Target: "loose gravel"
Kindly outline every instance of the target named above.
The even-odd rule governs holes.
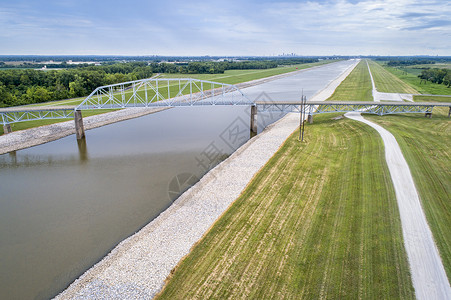
[[[299,114],[290,114],[269,127],[240,148],[227,159],[210,171],[193,187],[176,200],[170,207],[140,231],[122,242],[106,257],[78,279],[65,291],[55,299],[150,299],[161,289],[165,279],[181,259],[188,254],[191,248],[241,193],[259,170],[272,156],[286,139],[299,126]]]

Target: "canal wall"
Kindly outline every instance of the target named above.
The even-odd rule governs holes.
[[[271,125],[236,151],[232,155],[209,172],[195,185],[182,195],[166,210],[137,233],[122,242],[101,261],[89,270],[72,284],[66,291],[59,295],[55,299],[91,299],[99,297],[103,299],[150,299],[161,289],[166,278],[181,259],[190,252],[191,247],[205,234],[212,225],[227,209],[246,187],[255,175],[274,154],[288,137],[299,125],[299,114],[290,113],[282,119]]]
[[[188,254],[195,243],[199,241],[214,223],[238,197],[257,173],[278,150],[284,142],[299,126],[299,114],[290,113],[283,118],[268,127],[261,133],[244,144],[229,157],[210,171],[196,184],[179,197],[171,206],[138,232],[120,243],[103,259],[84,274],[54,299],[150,299],[161,290],[168,275],[183,257]],[[324,89],[324,93],[318,93],[317,99],[321,99],[334,91],[336,86],[353,70],[354,65],[344,72]]]

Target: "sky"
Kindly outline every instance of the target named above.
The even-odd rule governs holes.
[[[451,0],[328,0],[312,1],[226,0],[222,1],[172,0],[145,1],[129,0],[34,0],[0,0],[0,55],[120,55],[247,56],[265,56],[292,53],[305,56],[314,55],[451,55]]]

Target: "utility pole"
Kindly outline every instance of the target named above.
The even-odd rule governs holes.
[[[303,141],[305,126],[305,118],[306,100],[306,96],[303,95],[303,91],[302,93],[301,104],[300,121],[300,135],[299,139],[302,141]]]

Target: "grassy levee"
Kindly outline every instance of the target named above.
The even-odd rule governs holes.
[[[384,158],[384,148],[378,134],[370,127],[348,119],[333,121],[329,114],[315,117],[315,124],[307,126],[306,135],[307,143],[300,143],[297,138],[298,133],[294,133],[256,176],[241,195],[173,271],[164,288],[156,299],[280,299],[284,298],[293,299],[414,299],[407,260],[403,245],[401,228],[395,195]]]
[[[440,96],[422,95],[418,95],[414,96],[414,101],[419,102],[446,102],[451,103],[451,95],[449,96]]]
[[[438,248],[449,280],[451,277],[451,162],[451,121],[447,116],[448,108],[434,108],[433,119],[427,119],[421,114],[377,117],[365,115],[365,118],[378,123],[392,133],[396,138],[408,163],[421,199],[421,202]]]
[[[359,63],[344,81],[340,84],[332,95],[326,100],[333,101],[373,101],[372,94],[372,85],[371,80],[365,60],[359,61]]]
[[[385,70],[413,88],[417,93],[424,94],[447,95],[451,95],[451,88],[447,88],[445,85],[428,82],[421,81],[417,76],[417,74],[410,73],[405,71],[398,68],[384,66],[382,67],[380,63],[375,62],[373,63],[381,67]]]
[[[376,88],[379,92],[396,93],[418,94],[418,91],[411,86],[383,68],[382,66],[377,63],[373,61],[369,60],[368,62],[372,73]]]
[[[162,74],[161,78],[193,78],[232,84],[240,83],[286,73],[334,62],[339,60],[334,60],[332,61],[322,61],[315,63],[302,64],[292,66],[261,70],[228,70],[223,74]],[[60,120],[45,120],[21,122],[12,124],[12,130],[14,131],[21,130],[67,121],[67,119],[62,119]],[[162,83],[158,88],[158,91],[162,96],[167,97],[168,95],[175,96],[179,90],[179,85],[175,82],[169,85],[169,92],[167,84]],[[30,106],[42,106],[49,105],[53,106],[64,105],[79,105],[86,97],[43,103],[35,104]],[[84,112],[82,116],[89,116],[106,112],[112,110],[105,110],[97,112]],[[148,98],[151,99],[155,96],[155,92],[148,88]],[[141,91],[137,93],[142,99],[145,99],[145,91]],[[134,91],[130,90],[124,93],[126,97],[130,97]],[[200,91],[195,86],[192,92],[195,93]],[[186,94],[190,92],[189,88],[184,90],[183,94]],[[2,125],[0,127],[0,135],[4,134]],[[209,89],[208,85],[203,88]],[[102,98],[107,98],[107,96],[103,96]],[[116,93],[119,97],[120,93]],[[215,86],[216,88],[220,86]]]

